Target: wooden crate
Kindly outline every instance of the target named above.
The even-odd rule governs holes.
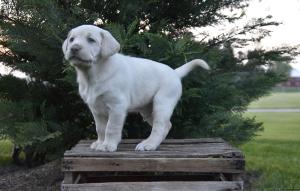
[[[93,140],[85,140],[81,141],[72,149],[65,152],[62,164],[62,170],[65,176],[62,186],[62,190],[67,191],[97,191],[95,190],[112,191],[118,190],[127,191],[136,191],[141,190],[145,191],[152,190],[159,191],[164,190],[181,191],[204,190],[243,190],[243,183],[240,178],[240,174],[243,173],[245,165],[244,157],[241,151],[233,147],[222,139],[218,138],[203,138],[201,139],[170,139],[163,142],[157,151],[138,152],[134,151],[135,146],[142,140],[123,140],[119,147],[117,152],[102,152],[91,150],[89,147]]]

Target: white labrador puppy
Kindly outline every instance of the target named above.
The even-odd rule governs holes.
[[[151,60],[126,56],[118,53],[120,45],[108,31],[102,29],[92,25],[82,25],[71,30],[62,47],[65,58],[76,69],[80,95],[91,111],[95,121],[98,138],[95,142],[91,144],[91,148],[100,151],[116,151],[121,138],[122,130],[125,119],[128,112],[139,112],[148,123],[153,127],[150,136],[136,146],[136,151],[144,151],[155,150],[166,137],[171,127],[170,118],[177,103],[181,96],[182,92],[181,78],[188,74],[196,65],[209,70],[209,67],[203,60],[197,59],[187,63],[175,70],[166,65]]]

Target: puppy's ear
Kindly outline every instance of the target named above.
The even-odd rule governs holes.
[[[70,31],[67,37],[63,43],[62,45],[62,49],[65,56],[68,48],[68,44],[70,35]]]
[[[102,30],[101,33],[102,38],[101,47],[101,51],[100,53],[101,57],[106,58],[107,58],[118,52],[120,49],[120,45],[116,39],[107,31],[106,30]]]

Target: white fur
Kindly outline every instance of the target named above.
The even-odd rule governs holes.
[[[150,136],[136,146],[136,151],[155,150],[166,137],[171,127],[170,118],[182,92],[181,78],[188,74],[195,66],[200,66],[209,70],[209,66],[202,60],[194,60],[174,70],[168,66],[151,60],[126,56],[118,53],[120,46],[108,31],[102,29],[91,25],[83,25],[71,30],[62,47],[66,59],[75,67],[77,74],[77,81],[79,85],[79,92],[83,100],[89,107],[94,117],[98,136],[98,140],[91,144],[91,148],[102,151],[116,151],[121,138],[122,130],[125,119],[128,112],[139,112],[148,123],[153,127]]]

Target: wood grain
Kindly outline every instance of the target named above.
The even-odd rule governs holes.
[[[225,141],[221,138],[199,138],[197,139],[168,139],[164,140],[161,144],[181,144],[192,143],[190,144],[199,143],[208,143],[219,142],[223,142]],[[144,139],[123,139],[121,142],[121,144],[137,144],[143,140]],[[87,144],[91,144],[91,143],[96,140],[82,140],[78,143],[80,144],[87,143]]]
[[[203,158],[212,157],[235,158],[243,158],[243,155],[241,151],[233,147],[221,139],[207,139],[182,139],[177,140],[173,139],[164,141],[158,149],[157,151],[138,152],[134,151],[134,149],[139,140],[124,140],[119,146],[117,152],[102,152],[93,150],[89,147],[92,141],[82,141],[70,150],[65,152],[64,157],[84,157],[117,158],[143,158],[147,157],[154,158]]]
[[[240,159],[213,158],[124,158],[126,159],[118,158],[111,159],[109,158],[97,158],[75,157],[65,157],[63,161],[62,170],[66,172],[70,171],[77,172],[92,171],[90,172],[101,171],[115,171],[119,172],[123,171],[138,172],[206,172],[215,173],[213,172],[222,173],[241,173],[244,169],[244,160]]]
[[[227,182],[222,182],[130,182],[108,183],[104,183],[82,184],[62,184],[63,191],[142,191],[198,191],[223,191],[228,190],[235,191],[239,191],[243,189],[243,182]]]

